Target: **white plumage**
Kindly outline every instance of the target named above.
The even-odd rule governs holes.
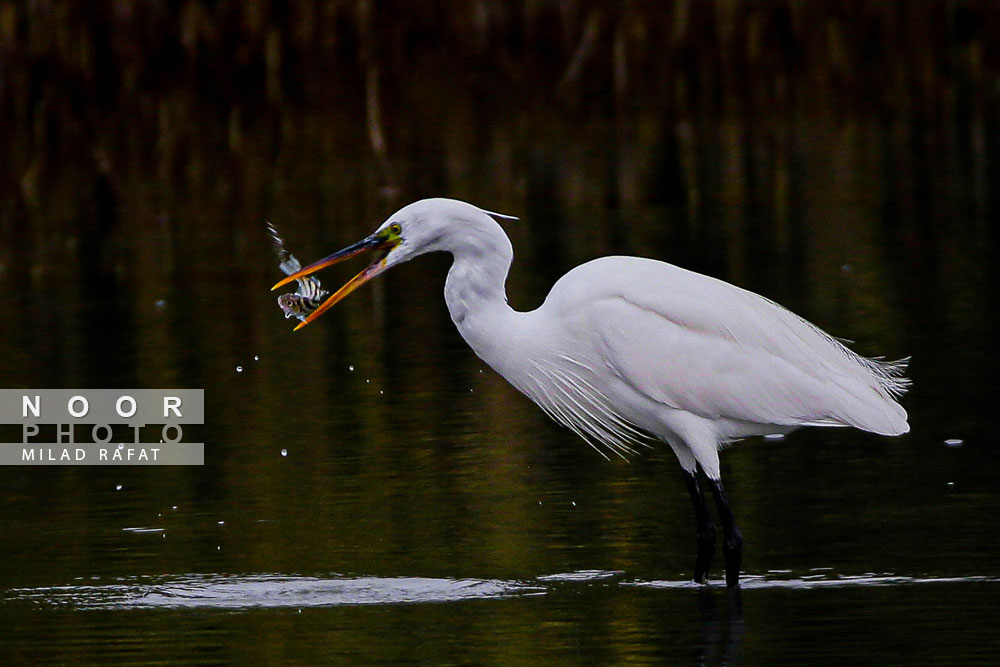
[[[887,363],[861,357],[821,330],[770,300],[727,283],[656,260],[620,256],[599,258],[571,270],[554,285],[544,303],[534,311],[520,313],[508,308],[502,286],[514,254],[500,226],[482,212],[474,220],[452,226],[455,235],[489,239],[489,243],[468,241],[453,244],[454,263],[446,280],[445,299],[456,325],[477,354],[560,423],[618,454],[630,453],[645,431],[671,444],[685,469],[693,472],[696,460],[710,478],[719,479],[718,445],[747,436],[789,431],[800,426],[852,426],[889,436],[907,432],[906,411],[893,399],[905,390],[904,362]],[[438,205],[446,210],[471,206],[446,200]]]
[[[555,284],[543,304],[533,312],[518,312],[508,307],[504,285],[513,256],[511,244],[495,218],[507,218],[456,200],[432,199],[413,203],[393,215],[368,238],[287,278],[286,282],[371,248],[384,253],[307,319],[306,324],[366,280],[392,266],[431,251],[447,251],[455,258],[446,280],[444,294],[451,317],[475,353],[558,422],[579,434],[598,450],[626,456],[658,439],[669,443],[687,474],[700,525],[696,578],[703,578],[708,529],[696,473],[699,465],[712,483],[726,535],[727,581],[735,586],[742,542],[721,487],[718,450],[724,443],[749,436],[790,431],[800,426],[851,426],[887,436],[908,432],[906,411],[894,400],[906,390],[905,361],[887,363],[857,355],[825,332],[770,300],[727,283],[656,260],[617,256],[593,260],[570,271]]]

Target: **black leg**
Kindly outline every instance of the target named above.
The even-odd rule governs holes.
[[[723,530],[724,539],[723,546],[723,552],[726,568],[726,580],[728,588],[738,588],[742,554],[743,539],[725,494],[721,480],[709,480]]]
[[[708,571],[714,554],[715,544],[715,527],[709,516],[708,509],[696,473],[684,472],[685,479],[695,512],[697,527],[697,558],[694,573],[694,581],[706,584]]]

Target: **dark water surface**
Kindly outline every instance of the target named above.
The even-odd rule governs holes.
[[[875,66],[871,80],[806,64],[739,85],[739,79],[698,78],[680,65],[670,79],[568,78],[551,94],[563,70],[515,76],[520,60],[504,61],[510,80],[463,65],[447,81],[420,64],[406,77],[398,54],[383,54],[381,119],[372,120],[372,74],[331,66],[326,84],[257,98],[178,79],[155,85],[126,67],[108,104],[71,103],[45,85],[13,77],[0,105],[5,169],[0,206],[0,387],[204,387],[207,422],[192,438],[205,441],[205,466],[196,468],[0,467],[0,663],[345,661],[446,663],[621,662],[788,664],[998,664],[999,660],[1000,540],[995,413],[1000,317],[997,241],[1000,117],[992,46],[972,24],[938,53],[953,69],[924,67],[903,56]],[[708,589],[689,584],[695,547],[688,497],[673,455],[665,447],[632,460],[606,462],[575,436],[559,428],[476,358],[453,329],[441,295],[447,257],[423,257],[368,284],[307,328],[293,334],[268,289],[280,276],[262,221],[275,221],[295,255],[309,262],[362,237],[399,206],[424,196],[453,196],[522,218],[506,225],[517,254],[508,289],[512,306],[533,309],[558,275],[588,259],[617,252],[654,257],[717,276],[775,299],[870,355],[911,356],[910,435],[889,439],[849,430],[810,430],[737,444],[722,455],[723,478],[746,540],[741,605],[722,586],[719,554]],[[352,265],[324,272],[324,285],[335,288],[361,267]],[[641,59],[639,19],[623,57]]]

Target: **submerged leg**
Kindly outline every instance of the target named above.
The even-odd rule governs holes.
[[[715,544],[715,527],[709,516],[708,509],[697,476],[696,472],[689,472],[685,470],[684,475],[694,508],[697,525],[697,558],[694,571],[694,580],[698,583],[706,583],[708,571],[714,554]]]
[[[723,531],[724,540],[722,548],[726,567],[726,581],[728,587],[735,588],[739,586],[739,575],[742,558],[743,539],[725,494],[721,480],[709,479]]]

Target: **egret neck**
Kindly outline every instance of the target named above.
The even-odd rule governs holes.
[[[477,217],[475,224],[464,224],[460,234],[454,234],[441,243],[441,249],[451,253],[454,258],[445,282],[444,297],[451,317],[462,336],[481,359],[503,375],[508,375],[511,369],[507,362],[513,353],[510,344],[514,336],[522,337],[525,313],[516,312],[507,303],[505,284],[513,258],[512,245],[500,225],[486,214]]]

